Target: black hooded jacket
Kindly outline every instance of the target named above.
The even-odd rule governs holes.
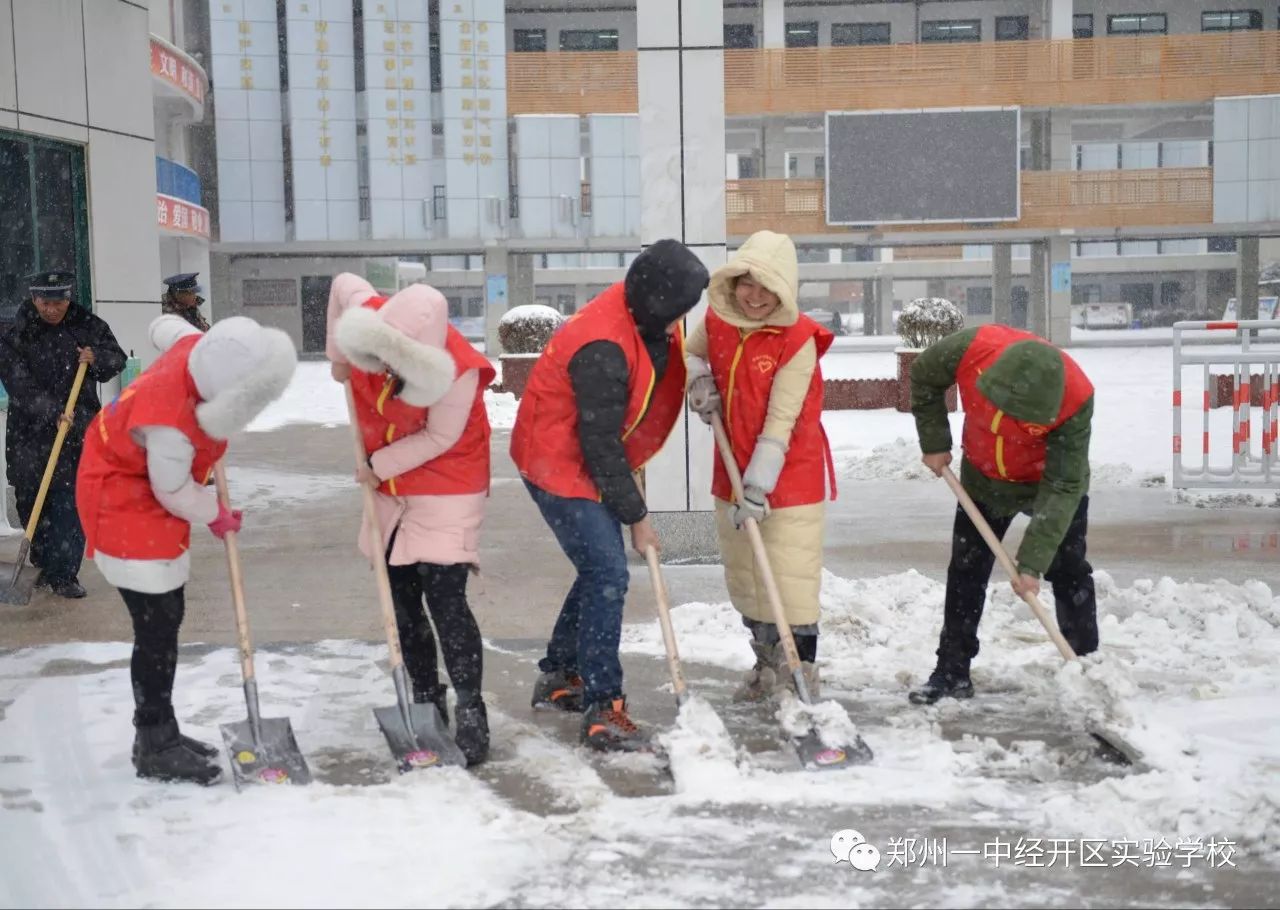
[[[623,349],[613,341],[601,340],[584,345],[570,361],[568,369],[578,408],[578,435],[586,466],[611,513],[623,524],[633,524],[644,518],[648,511],[626,458],[622,438],[628,395],[629,370]],[[676,240],[661,240],[642,251],[630,266],[623,284],[627,305],[660,380],[668,366],[669,338],[665,328],[695,307],[709,282],[709,272],[693,252]]]
[[[6,458],[12,484],[39,485],[57,433],[57,421],[69,395],[78,365],[78,347],[92,348],[95,358],[88,370],[74,409],[72,425],[66,436],[52,483],[63,488],[73,487],[86,427],[101,408],[95,385],[111,380],[123,370],[127,358],[106,322],[84,308],[72,303],[61,323],[53,326],[42,319],[29,299],[20,306],[13,325],[0,333],[0,380],[9,395]]]

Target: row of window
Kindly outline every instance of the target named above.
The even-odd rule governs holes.
[[[978,19],[922,20],[919,39],[920,43],[948,43],[982,41],[982,21]],[[867,22],[863,23],[836,23],[831,26],[831,46],[888,45],[892,41],[891,22]],[[1168,26],[1166,13],[1125,13],[1106,16],[1107,35],[1166,35]],[[559,51],[616,51],[619,47],[618,29],[582,29],[559,31]],[[1201,12],[1201,30],[1207,32],[1262,29],[1263,17],[1259,9]],[[819,21],[787,23],[785,43],[790,48],[819,46]],[[1027,40],[1030,35],[1029,16],[1000,16],[995,19],[995,40]],[[513,50],[519,52],[547,52],[547,30],[543,28],[516,28],[513,37]],[[749,23],[724,25],[724,44],[729,49],[749,49],[757,46],[755,25]],[[1073,18],[1073,38],[1092,38],[1095,34],[1094,14],[1075,14]]]

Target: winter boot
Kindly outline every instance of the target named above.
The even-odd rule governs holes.
[[[415,683],[413,687],[414,691],[413,701],[417,704],[431,704],[437,708],[443,725],[447,727],[449,720],[446,695],[448,688],[438,682],[434,685],[421,690]]]
[[[577,673],[563,670],[555,670],[541,673],[536,682],[531,702],[532,707],[536,709],[551,709],[569,712],[583,712],[583,680]]]
[[[777,687],[776,660],[775,652],[778,645],[769,644],[753,639],[750,643],[756,657],[755,665],[747,673],[743,682],[733,694],[733,701],[738,702],[755,702],[767,699]]]
[[[487,757],[489,748],[489,732],[486,707],[479,692],[458,691],[455,707],[455,741],[467,760],[468,768],[484,762]]]
[[[46,579],[52,592],[57,596],[69,599],[80,599],[86,597],[87,592],[75,577],[67,580],[60,580]]]
[[[223,772],[219,765],[185,747],[180,738],[176,721],[171,720],[157,725],[141,726],[136,729],[134,756],[133,762],[139,778],[163,781],[186,781],[207,785],[217,782]]]
[[[973,688],[967,670],[946,670],[940,667],[934,670],[925,684],[909,693],[909,702],[919,705],[930,705],[945,697],[967,699],[973,697]]]
[[[648,750],[651,746],[650,735],[632,722],[627,712],[625,696],[599,701],[584,712],[581,729],[581,741],[591,748],[600,751],[632,752]]]
[[[774,667],[776,682],[774,686],[774,693],[785,691],[799,697],[795,679],[788,666],[782,646],[778,646],[776,650],[777,657]],[[813,662],[801,662],[801,672],[809,696],[812,701],[817,701],[820,696],[820,677],[818,669]]]
[[[179,733],[179,741],[183,747],[201,757],[207,759],[216,759],[220,752],[215,746]],[[135,737],[133,748],[132,757],[135,767],[141,754],[141,741],[140,737]]]

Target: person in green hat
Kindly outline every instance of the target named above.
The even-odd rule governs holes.
[[[1033,334],[1001,325],[987,325],[955,332],[925,349],[911,366],[912,408],[919,436],[923,463],[937,474],[952,461],[952,438],[945,400],[947,389],[957,384],[964,412],[960,481],[998,537],[1003,537],[1018,512],[1032,516],[1015,558],[1019,578],[1012,583],[1016,593],[1039,593],[1042,578],[1052,585],[1059,629],[1078,655],[1098,649],[1095,586],[1086,551],[1089,470],[1088,453],[1093,411],[1093,386],[1072,357]],[[936,669],[923,686],[909,693],[912,704],[932,704],[942,697],[971,698],[970,664],[980,648],[977,633],[995,557],[964,510],[957,505]]]

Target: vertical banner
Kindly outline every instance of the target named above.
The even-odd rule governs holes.
[[[272,0],[209,0],[212,85],[216,86],[216,143],[218,166],[219,228],[221,241],[285,241],[284,174],[276,3]]]
[[[428,6],[427,0],[366,0],[364,7],[364,48],[371,235],[372,239],[423,239],[432,237],[431,123]]]
[[[287,0],[286,11],[292,182],[294,206],[294,235],[296,240],[354,240],[359,238],[359,214],[354,67],[353,11],[349,0]]]
[[[505,61],[505,10],[503,0],[440,0],[440,40],[448,237],[492,239],[505,236],[510,183],[508,170]]]

